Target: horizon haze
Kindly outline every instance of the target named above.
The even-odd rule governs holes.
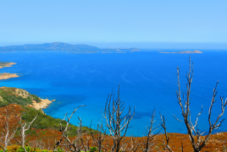
[[[21,1],[15,1],[10,0],[6,1],[1,1],[0,17],[1,21],[0,30],[0,46],[23,44],[35,44],[55,42],[61,42],[73,44],[84,44],[93,45],[99,47],[132,47],[156,49],[168,48],[182,48],[186,49],[195,47],[195,49],[227,49],[227,22],[226,18],[227,10],[226,11],[227,1],[223,0],[214,1],[208,0],[195,1],[197,0],[185,1],[175,0],[171,1],[163,0],[164,1],[145,0],[141,1],[131,0],[119,1],[121,0],[109,1],[101,0],[91,1],[87,0],[81,1],[66,1],[54,0],[44,1],[46,0],[32,1],[27,0]]]
[[[68,43],[66,44],[77,45],[87,45],[97,47],[102,49],[117,48],[129,48],[148,49],[154,49],[152,50],[159,49],[196,49],[215,50],[227,50],[227,43],[169,43],[165,42],[155,43],[134,43],[130,42],[128,43]],[[16,46],[29,45],[46,44],[44,43],[16,43],[10,44],[12,43],[6,44],[1,44],[0,42],[0,47]],[[52,43],[56,43],[54,42],[49,42]],[[59,43],[63,43],[65,42],[61,42]],[[45,43],[50,43],[48,42],[47,42]]]

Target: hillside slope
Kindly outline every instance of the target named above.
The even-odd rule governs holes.
[[[4,112],[4,108],[8,107],[12,110],[8,110],[10,111],[10,115],[16,115],[21,116],[22,120],[26,122],[30,122],[35,117],[38,112],[40,114],[32,125],[33,128],[38,129],[48,129],[59,130],[59,128],[61,120],[59,119],[54,118],[43,113],[42,109],[49,105],[51,101],[47,99],[40,99],[38,96],[31,94],[25,90],[16,88],[4,87],[0,87],[0,107],[1,107],[0,111]],[[77,127],[73,125],[69,124],[69,135],[75,135],[76,133]],[[18,118],[14,118],[16,119],[12,122],[18,123]],[[84,131],[88,131],[88,127],[83,127]],[[63,121],[63,126],[65,126],[67,121]],[[0,116],[4,115],[0,112]]]
[[[38,103],[39,103],[43,100],[38,97],[38,96],[31,94],[25,90],[16,88],[4,87],[0,87],[0,107],[8,105],[14,103],[25,106],[28,106],[33,104],[33,102]]]

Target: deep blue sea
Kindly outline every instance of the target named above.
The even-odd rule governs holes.
[[[78,122],[78,116],[81,117],[85,126],[89,126],[91,121],[93,121],[93,129],[98,122],[106,123],[103,117],[103,113],[107,96],[114,90],[117,94],[118,84],[121,86],[121,98],[125,103],[125,111],[130,106],[136,110],[134,118],[131,122],[127,135],[143,136],[146,132],[146,128],[149,124],[150,118],[154,107],[156,111],[156,125],[160,122],[159,113],[164,114],[167,119],[166,123],[168,132],[173,132],[186,133],[186,129],[183,123],[176,120],[173,116],[174,113],[181,120],[181,110],[177,102],[176,92],[177,88],[177,78],[176,71],[178,65],[181,71],[180,76],[182,90],[186,91],[186,75],[189,65],[189,54],[161,54],[155,51],[143,51],[145,52],[122,53],[105,53],[84,54],[61,52],[18,52],[0,53],[0,61],[13,62],[18,63],[10,68],[6,68],[0,69],[0,73],[4,72],[17,73],[22,76],[17,78],[0,81],[0,86],[16,87],[24,89],[42,98],[57,99],[43,112],[56,118],[63,118],[66,112],[72,112],[74,108],[82,104],[86,104],[86,107],[80,108],[70,121],[76,125]],[[203,50],[204,54],[191,54],[194,68],[194,75],[191,93],[191,105],[192,119],[194,121],[203,104],[203,112],[199,119],[199,130],[206,131],[209,129],[208,124],[208,109],[211,102],[212,92],[217,80],[219,80],[217,100],[213,109],[212,119],[214,120],[221,111],[221,103],[219,97],[223,96],[227,97],[227,51]],[[217,128],[215,132],[227,131],[227,119],[218,130]],[[227,118],[227,109],[226,111],[222,118]]]

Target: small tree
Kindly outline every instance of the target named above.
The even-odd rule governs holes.
[[[98,152],[102,152],[102,150],[103,148],[106,152],[107,150],[103,145],[103,143],[106,137],[106,131],[101,123],[98,123],[97,126],[97,132],[93,133],[95,132],[92,132],[92,138],[94,143],[97,147],[98,149],[97,150]]]
[[[178,87],[178,91],[176,91],[178,102],[178,103],[180,106],[182,114],[184,120],[182,121],[177,118],[174,116],[177,120],[184,123],[187,129],[187,130],[194,152],[200,152],[201,150],[206,144],[213,130],[219,128],[224,120],[224,119],[220,121],[221,116],[224,114],[225,108],[227,104],[227,100],[224,100],[223,97],[220,97],[221,101],[221,112],[216,119],[216,120],[213,124],[211,121],[212,110],[213,106],[216,101],[215,98],[217,93],[216,88],[217,90],[218,81],[213,91],[213,93],[211,103],[208,114],[209,127],[209,131],[205,138],[205,140],[201,140],[201,138],[200,137],[204,134],[200,132],[197,125],[198,125],[199,116],[202,114],[202,109],[201,107],[201,112],[198,114],[194,124],[193,124],[191,120],[190,101],[191,86],[193,77],[193,68],[191,62],[191,58],[189,58],[189,72],[188,72],[186,77],[187,79],[187,86],[186,84],[187,89],[185,101],[186,102],[182,103],[181,93],[180,80],[180,76],[179,78],[180,71],[178,67],[177,67]]]
[[[10,116],[10,112],[12,112],[13,109],[10,109],[9,106],[6,106],[4,110],[3,116],[2,121],[3,119],[3,129],[1,133],[3,136],[2,138],[4,139],[4,143],[2,146],[0,143],[0,147],[4,150],[2,151],[5,152],[7,151],[8,144],[9,145],[11,140],[13,139],[18,128],[17,126],[14,130],[13,128],[15,128],[11,126],[11,128],[9,124],[10,120],[10,117],[12,118],[13,118],[12,115]]]
[[[111,136],[110,137],[113,141],[113,145],[111,149],[112,152],[119,152],[121,148],[121,142],[122,140],[125,136],[126,135],[129,124],[133,117],[135,112],[135,109],[132,113],[130,106],[128,112],[124,115],[123,116],[124,108],[124,103],[120,98],[120,84],[118,87],[118,94],[116,100],[113,93],[109,95],[107,99],[105,108],[104,112],[104,116],[106,120],[106,125],[109,131]]]
[[[85,106],[86,105],[81,105],[74,109],[74,110],[71,114],[67,121],[66,120],[66,125],[64,129],[62,124],[65,120],[67,116],[67,112],[62,120],[60,124],[60,132],[62,133],[61,137],[56,143],[54,147],[54,150],[52,151],[58,151],[58,148],[60,144],[63,140],[64,139],[68,142],[69,146],[69,147],[71,151],[80,152],[80,150],[81,146],[78,146],[78,143],[80,139],[81,141],[82,131],[82,120],[79,118],[78,117],[79,121],[79,126],[77,130],[77,136],[75,140],[73,141],[71,141],[68,137],[68,136],[67,132],[70,121],[70,120],[75,112],[81,107]]]
[[[155,121],[154,117],[155,119],[155,111],[154,109],[150,120],[150,124],[148,128],[147,127],[147,131],[145,139],[142,143],[141,146],[142,151],[145,152],[149,152],[153,150],[153,148],[152,148],[154,145],[154,140],[155,136],[159,133],[158,132],[154,133],[154,132],[157,128],[157,126],[155,127],[154,125]]]
[[[32,123],[35,121],[38,116],[38,114],[37,114],[32,121],[28,124],[25,122],[23,123],[21,119],[21,116],[20,118],[20,122],[19,122],[21,126],[20,132],[21,134],[21,141],[16,140],[20,143],[20,144],[24,150],[26,152],[27,152],[27,151],[25,147],[26,135],[26,131],[28,131],[31,127]]]
[[[165,134],[166,143],[163,139],[163,144],[164,146],[162,147],[170,152],[174,152],[170,149],[172,148],[169,146],[169,138],[167,134],[166,127],[166,122],[165,124],[166,121],[164,115],[163,116],[160,114],[161,121],[161,125],[164,131],[164,136]],[[183,146],[182,148],[182,152],[183,152]]]
[[[130,136],[130,145],[128,149],[130,152],[134,152],[139,151],[141,145],[141,141],[137,138],[139,137],[132,136],[131,138]]]

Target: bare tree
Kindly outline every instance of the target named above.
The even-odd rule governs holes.
[[[4,111],[3,118],[2,120],[4,121],[3,124],[3,132],[1,133],[3,136],[4,141],[4,145],[1,145],[0,143],[0,147],[4,150],[2,151],[5,152],[7,151],[7,148],[11,140],[13,139],[18,128],[17,126],[16,129],[14,129],[10,130],[9,120],[10,118],[9,111],[13,110],[11,109],[10,109],[7,107],[9,106],[5,107]]]
[[[138,139],[137,137],[131,137],[130,142],[130,147],[128,148],[130,152],[135,152],[139,150],[140,148],[141,143]]]
[[[165,122],[166,121],[164,115],[162,117],[161,115],[160,113],[161,123],[161,125],[164,131],[164,136],[165,134],[166,143],[163,139],[164,149],[166,149],[171,152],[173,152],[170,147],[169,144],[169,138],[167,134]]]
[[[98,123],[97,126],[97,132],[95,133],[90,134],[92,135],[92,138],[94,143],[97,147],[98,148],[98,152],[101,152],[102,150],[103,149],[107,151],[107,150],[103,145],[103,143],[106,137],[106,131],[101,123]]]
[[[127,152],[127,151],[129,144],[130,141],[129,141],[124,138],[122,141],[120,148],[120,152]]]
[[[65,137],[65,138],[68,143],[69,143],[69,147],[72,152],[80,152],[82,150],[82,146],[86,152],[86,149],[83,142],[82,135],[82,121],[78,116],[79,121],[79,125],[77,131],[77,135],[75,139],[74,140],[70,140],[66,134]]]
[[[84,146],[85,152],[90,150],[90,141],[92,137],[88,134],[85,135],[86,140]],[[83,139],[82,138],[82,140],[83,140]]]
[[[72,143],[68,137],[67,132],[70,120],[75,112],[81,107],[85,106],[86,105],[81,105],[76,108],[74,110],[71,114],[66,123],[66,125],[64,129],[62,124],[65,120],[67,116],[67,113],[66,113],[64,118],[62,120],[60,124],[60,130],[62,134],[61,137],[56,143],[54,147],[54,151],[57,151],[57,147],[58,148],[60,144],[63,140],[64,139],[70,144],[69,146],[71,151],[75,151],[76,151],[77,147],[76,149],[76,143]],[[76,139],[77,142],[79,138],[80,138],[82,130],[82,121],[79,117],[80,123],[79,121],[79,126],[77,131],[78,135],[77,135],[78,137]],[[74,150],[73,149],[74,147]]]
[[[92,134],[93,134],[92,127],[92,122],[91,120],[90,126],[88,130],[87,132],[86,130],[86,133],[81,140],[82,140],[82,142],[85,152],[90,151],[90,143],[92,142],[89,142],[93,139]],[[84,137],[86,140],[83,141]]]
[[[193,76],[193,68],[191,62],[191,58],[189,58],[189,72],[188,72],[186,77],[187,79],[187,86],[186,84],[187,90],[186,95],[186,99],[184,98],[185,103],[182,103],[181,93],[180,80],[180,76],[179,78],[180,71],[178,67],[177,67],[178,87],[178,91],[176,91],[178,102],[178,103],[180,106],[182,113],[183,118],[184,120],[182,121],[178,119],[174,116],[177,120],[184,123],[187,129],[187,130],[194,152],[200,152],[207,142],[213,130],[221,126],[221,125],[224,120],[223,118],[221,121],[219,121],[222,115],[224,114],[225,108],[227,104],[227,100],[224,100],[222,96],[220,99],[221,99],[221,115],[220,113],[213,124],[211,121],[212,109],[215,102],[216,102],[215,98],[217,93],[216,88],[217,90],[218,81],[213,91],[213,95],[212,98],[211,103],[208,114],[209,127],[209,131],[207,136],[206,134],[205,140],[202,141],[200,137],[205,133],[201,133],[198,128],[198,124],[199,116],[200,116],[202,112],[202,108],[201,107],[201,112],[198,114],[194,124],[193,124],[191,120],[190,103],[190,99],[191,87]]]
[[[154,109],[152,114],[149,127],[148,127],[146,136],[144,141],[142,142],[141,147],[141,148],[143,152],[148,152],[152,151],[153,148],[152,148],[154,145],[154,140],[155,136],[159,133],[158,132],[154,133],[154,131],[158,128],[156,127],[158,126],[154,127],[155,119],[154,121],[155,115],[155,109]]]
[[[124,108],[124,103],[120,98],[120,84],[118,87],[118,94],[116,100],[113,93],[109,95],[107,99],[105,108],[104,112],[104,116],[106,120],[106,125],[110,133],[111,137],[113,141],[113,145],[111,149],[112,152],[117,151],[115,152],[119,152],[121,147],[121,142],[122,140],[125,136],[126,135],[129,124],[132,119],[135,112],[135,109],[132,113],[130,106],[128,111],[125,116],[124,114],[123,116]]]
[[[20,132],[21,134],[21,141],[16,140],[20,143],[20,144],[24,150],[26,152],[27,152],[25,148],[25,140],[26,136],[25,132],[29,130],[30,129],[32,124],[36,119],[38,116],[38,114],[37,114],[32,121],[28,124],[25,122],[24,124],[22,121],[20,116],[20,122],[19,122],[21,126]]]

